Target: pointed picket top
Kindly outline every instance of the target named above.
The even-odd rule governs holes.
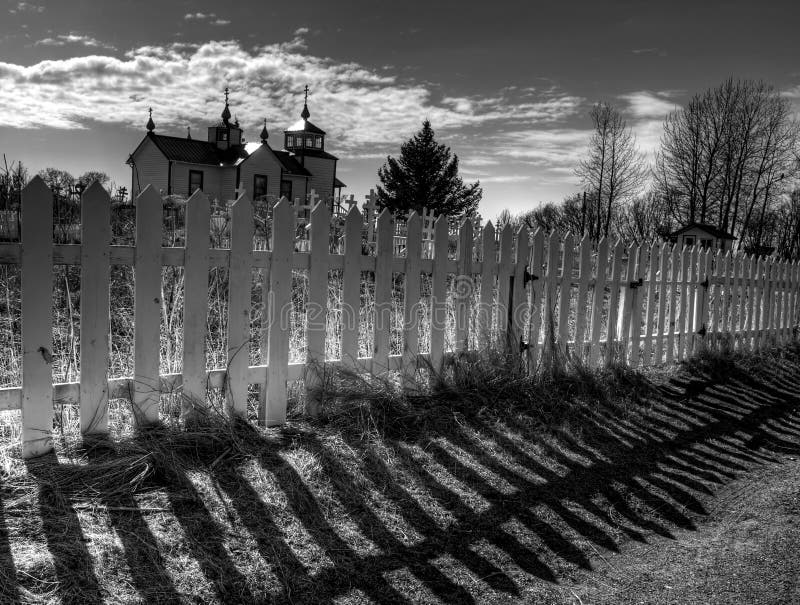
[[[330,211],[328,205],[325,201],[320,200],[316,203],[311,211],[310,220],[312,225],[320,223],[328,225],[330,221]]]
[[[384,208],[378,216],[377,223],[378,225],[382,225],[386,223],[392,223],[394,218],[392,212],[388,208]]]
[[[359,209],[355,206],[351,206],[347,214],[346,220],[346,224],[349,225],[355,222],[360,226],[363,222],[363,215]]]
[[[136,199],[135,203],[138,208],[140,202],[144,204],[155,204],[162,205],[163,201],[159,192],[149,183],[139,194]]]
[[[590,242],[591,241],[589,236],[586,232],[580,240],[579,244],[582,248],[584,246],[588,246]]]
[[[509,237],[510,238],[513,234],[513,228],[510,224],[506,224],[503,228],[500,235],[502,240],[503,239],[507,237]]]
[[[284,195],[276,204],[273,208],[273,225],[270,245],[270,249],[274,250],[274,244],[276,233],[279,229],[294,229],[294,220],[292,204]]]
[[[436,219],[434,224],[435,234],[435,238],[437,242],[441,238],[448,239],[449,235],[448,230],[449,226],[447,216],[441,213]],[[510,230],[510,225],[508,227]],[[386,212],[386,209],[383,211]]]
[[[187,199],[187,209],[204,204],[209,204],[207,195],[203,193],[199,188]]]
[[[106,190],[99,181],[93,180],[89,186],[82,192],[81,198],[93,196],[108,196],[108,192]]]
[[[41,177],[37,175],[22,189],[22,202],[24,206],[26,200],[30,201],[27,203],[38,203],[48,195],[52,195],[52,193]]]
[[[250,196],[244,191],[231,205],[231,217],[240,215],[246,212],[252,212],[252,206]],[[194,193],[200,193],[199,189]]]
[[[488,236],[493,239],[495,234],[495,228],[492,221],[488,221],[483,228],[483,236],[485,240]]]

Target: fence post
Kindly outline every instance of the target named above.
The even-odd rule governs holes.
[[[109,317],[110,255],[109,247],[111,242],[110,201],[108,194],[96,180],[83,192],[81,200],[81,241],[80,370],[80,421],[82,434],[104,434],[108,432],[108,378],[110,322]]]
[[[497,271],[497,255],[495,239],[495,228],[490,220],[483,229],[482,236],[482,266],[481,277],[480,306],[477,319],[478,331],[481,341],[488,346],[491,338],[492,317],[495,283],[495,278]]]
[[[605,295],[605,291],[607,274],[609,241],[607,237],[603,237],[600,241],[598,247],[596,263],[596,273],[592,296],[592,308],[591,331],[589,353],[589,364],[592,368],[598,363],[600,351],[601,327],[602,312]]]
[[[53,195],[38,175],[22,190],[20,271],[21,275],[21,328],[23,357],[22,370],[22,426],[23,458],[31,458],[45,454],[53,450],[52,432],[53,422],[52,355],[52,315],[51,311],[53,271]]]

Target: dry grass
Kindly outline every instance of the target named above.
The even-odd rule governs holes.
[[[296,416],[281,430],[265,430],[210,414],[202,423],[183,429],[176,420],[180,400],[165,401],[162,428],[132,433],[127,405],[115,400],[112,412],[112,439],[91,443],[78,440],[74,410],[64,409],[54,456],[24,463],[6,439],[0,466],[0,593],[10,602],[333,602],[570,602],[572,597],[560,587],[599,556],[607,557],[627,542],[696,527],[717,487],[780,453],[799,451],[800,347],[749,356],[705,355],[677,370],[640,373],[617,367],[592,372],[568,360],[530,378],[516,360],[500,354],[457,356],[430,381],[423,371],[417,391],[402,391],[392,377],[369,378],[350,372],[336,374],[325,385],[323,417],[315,424]]]

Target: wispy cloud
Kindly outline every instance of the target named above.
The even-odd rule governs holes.
[[[675,99],[675,93],[670,91],[657,92],[645,91],[636,91],[618,96],[627,103],[626,111],[632,115],[635,119],[646,119],[655,118],[662,119],[679,105]]]
[[[42,39],[35,42],[36,46],[65,46],[69,44],[75,44],[87,47],[107,49],[112,50],[116,50],[114,46],[110,45],[90,36],[72,33]]]
[[[581,99],[554,90],[509,90],[487,97],[447,97],[436,101],[438,91],[432,86],[408,80],[352,62],[340,62],[306,53],[296,42],[307,28],[300,28],[290,42],[246,49],[237,41],[221,41],[198,44],[179,43],[163,46],[144,46],[126,53],[122,58],[97,55],[45,61],[28,66],[0,62],[0,124],[17,128],[54,127],[72,129],[86,128],[85,118],[142,129],[147,116],[147,107],[152,105],[159,132],[182,131],[187,122],[206,123],[221,112],[221,90],[227,85],[231,87],[231,107],[244,125],[257,130],[265,114],[273,132],[296,118],[301,106],[301,91],[307,83],[313,92],[309,102],[313,121],[326,129],[339,150],[364,154],[396,153],[398,143],[417,131],[426,116],[446,141],[454,140],[457,133],[470,136],[482,127],[490,124],[494,132],[513,131],[535,132],[535,127],[551,127],[579,111]],[[514,147],[523,161],[534,159],[520,150],[538,148],[542,140],[535,137]],[[31,100],[22,106],[17,103],[20,94]],[[551,150],[554,157],[561,157],[563,147]],[[498,149],[506,149],[507,139],[503,139]]]
[[[20,13],[43,13],[46,7],[26,2],[18,2],[15,7],[9,9],[9,13],[13,14]]]
[[[223,26],[228,25],[232,22],[226,19],[218,18],[216,13],[208,13],[197,12],[193,13],[188,13],[184,15],[184,20],[189,21],[202,21],[217,26]]]
[[[645,48],[633,49],[631,52],[636,55],[653,55],[661,57],[666,57],[668,53],[664,50],[659,48],[653,47],[651,48]]]

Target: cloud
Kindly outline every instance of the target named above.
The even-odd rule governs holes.
[[[26,12],[29,13],[37,13],[41,14],[45,11],[45,7],[26,2],[18,2],[15,8],[9,9],[9,13],[13,14]]]
[[[670,98],[676,95],[671,92],[662,92],[637,91],[618,96],[627,103],[627,112],[631,114],[635,119],[649,119],[656,118],[662,120],[667,114],[676,109],[678,105],[674,100]]]
[[[59,35],[54,38],[46,38],[35,42],[35,46],[64,46],[70,44],[78,44],[86,47],[107,49],[112,50],[116,50],[114,46],[102,42],[90,36],[72,33]]]
[[[636,55],[655,55],[661,57],[667,57],[667,51],[658,48],[652,47],[654,48],[647,48],[633,49],[631,52]]]
[[[194,13],[188,13],[184,15],[184,20],[189,21],[202,21],[207,22],[211,25],[220,26],[230,25],[231,21],[217,17],[216,13],[207,13],[198,12]]]
[[[201,44],[177,43],[161,46],[145,46],[126,52],[122,58],[98,55],[44,61],[28,66],[0,62],[0,125],[15,128],[55,127],[69,129],[88,128],[89,121],[124,125],[143,131],[149,105],[153,107],[158,133],[184,132],[186,124],[208,124],[217,118],[222,108],[222,88],[231,86],[231,109],[253,137],[260,129],[262,117],[267,116],[269,131],[276,132],[297,119],[302,104],[302,87],[309,84],[311,120],[329,132],[330,148],[363,154],[395,153],[400,142],[418,130],[424,117],[429,118],[444,142],[459,139],[468,142],[459,154],[473,151],[470,142],[481,136],[481,130],[534,132],[537,127],[549,128],[580,110],[581,99],[555,90],[506,90],[488,97],[438,97],[436,88],[351,62],[340,62],[310,54],[298,47],[299,30],[290,42],[246,49],[237,41],[214,41]],[[511,146],[523,162],[542,158],[546,151],[533,149],[537,156],[526,156],[523,150],[537,147],[541,138]],[[552,157],[562,158],[564,147],[551,150]],[[506,141],[499,139],[498,147],[505,150]],[[21,95],[29,102],[18,104]]]

